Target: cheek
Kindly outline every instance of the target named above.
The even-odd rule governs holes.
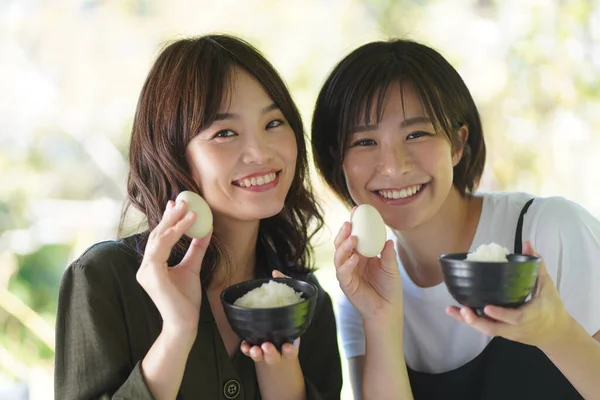
[[[346,156],[342,165],[344,177],[346,182],[346,186],[353,198],[355,195],[355,188],[360,186],[362,181],[365,180],[365,168],[361,167],[362,163],[354,157],[350,156]]]
[[[298,153],[298,149],[295,136],[292,130],[276,145],[280,150],[279,152],[284,159],[286,163],[294,166],[295,167],[297,159]]]
[[[438,146],[435,150],[430,153],[432,157],[431,163],[433,168],[438,176],[438,179],[442,179],[451,183],[453,178],[453,169],[454,165],[452,151],[448,144],[444,146]]]
[[[219,157],[209,151],[201,151],[197,150],[193,154],[187,153],[186,158],[194,179],[201,189],[210,182],[218,178],[218,171],[223,169],[225,167],[224,163],[231,158],[223,156]]]

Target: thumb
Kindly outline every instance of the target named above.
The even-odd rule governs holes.
[[[213,231],[211,227],[211,229],[207,235],[199,239],[193,239],[186,253],[179,266],[184,268],[188,268],[195,273],[199,274],[202,266],[202,262],[205,255],[211,239]]]
[[[273,270],[272,273],[272,277],[275,278],[290,278],[289,276],[285,275],[278,270]]]
[[[551,280],[543,259],[535,250],[533,246],[529,240],[524,243],[523,254],[535,257],[540,258],[540,264],[538,272],[538,275],[534,289],[534,295],[539,295],[544,289],[548,280],[552,281]]]
[[[535,250],[533,246],[529,240],[527,240],[524,244],[523,250],[523,254],[535,257],[540,258],[541,262],[540,263],[539,274],[548,276],[548,272],[546,268],[545,263],[543,259]]]
[[[537,257],[540,257],[538,253],[535,250],[532,244],[529,240],[528,240],[524,242],[523,249],[523,254],[526,255]]]
[[[381,259],[380,259],[382,267],[384,271],[390,274],[398,274],[398,266],[397,261],[396,252],[394,248],[394,244],[392,240],[387,240],[381,253]]]

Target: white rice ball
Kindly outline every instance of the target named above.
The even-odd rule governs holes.
[[[508,260],[506,256],[509,254],[509,250],[504,247],[492,242],[493,243],[487,244],[483,244],[478,247],[476,251],[468,254],[466,260],[470,261],[487,262],[507,262]]]
[[[274,281],[270,281],[250,291],[236,300],[233,305],[249,308],[272,308],[285,306],[295,304],[303,301],[301,292],[297,292],[292,288],[284,283]]]

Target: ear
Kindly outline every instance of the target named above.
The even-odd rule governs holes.
[[[459,143],[454,147],[452,156],[453,166],[455,166],[459,163],[462,158],[465,144],[467,143],[469,132],[468,126],[463,124],[456,133]]]

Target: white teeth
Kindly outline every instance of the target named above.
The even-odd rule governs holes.
[[[422,185],[417,185],[399,190],[381,190],[377,192],[385,198],[392,199],[406,198],[411,196],[417,193],[422,187]]]
[[[238,184],[243,187],[246,187],[262,185],[267,184],[275,180],[276,178],[276,173],[273,172],[262,176],[247,178],[238,181]]]

